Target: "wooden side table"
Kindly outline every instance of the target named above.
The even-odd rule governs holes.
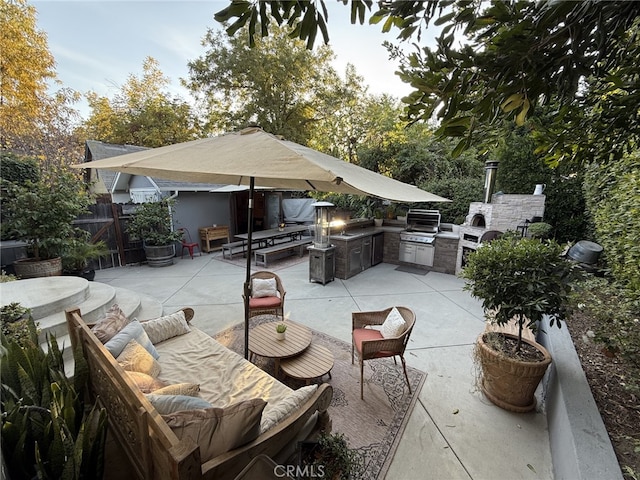
[[[276,340],[276,325],[281,322],[271,322],[258,325],[250,330],[249,335],[249,350],[252,354],[274,359],[275,365],[275,375],[277,378],[281,359],[296,356],[305,350],[311,343],[312,334],[310,329],[304,326],[291,321],[286,321],[287,327],[285,340]]]
[[[312,344],[299,355],[284,359],[280,362],[280,367],[284,373],[293,378],[305,380],[308,386],[314,378],[320,378],[326,374],[331,378],[331,370],[334,364],[334,359],[332,354],[326,347],[314,344]]]
[[[201,250],[208,253],[213,250],[218,250],[222,248],[222,243],[230,243],[229,231],[229,227],[225,225],[220,226],[199,228],[199,234],[201,245]],[[218,245],[214,246],[210,245],[212,241],[219,241],[223,241]]]

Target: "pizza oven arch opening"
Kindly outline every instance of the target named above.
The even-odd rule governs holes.
[[[485,228],[486,226],[486,221],[484,215],[480,214],[475,214],[472,219],[471,222],[471,226]]]

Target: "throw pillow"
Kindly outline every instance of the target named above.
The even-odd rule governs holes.
[[[120,355],[131,339],[135,340],[147,350],[156,360],[160,357],[139,321],[133,320],[128,324],[106,343],[105,344],[105,348],[116,358]]]
[[[147,398],[157,411],[162,415],[167,415],[178,412],[200,410],[208,409],[212,407],[210,403],[199,397],[180,395],[158,395],[153,392],[146,395]]]
[[[149,375],[140,372],[128,371],[126,373],[130,379],[134,381],[138,388],[144,393],[151,393],[151,392],[162,388],[166,386],[165,383]]]
[[[291,413],[295,411],[309,399],[313,396],[317,389],[317,385],[309,385],[298,389],[294,391],[289,395],[278,402],[270,403],[262,416],[260,429],[262,433],[268,430],[280,422],[288,417]]]
[[[131,322],[122,311],[118,305],[114,304],[106,313],[105,317],[97,321],[92,328],[92,332],[103,344],[107,342],[129,323]]]
[[[200,389],[200,384],[182,383],[170,385],[151,392],[155,395],[174,395],[197,396]]]
[[[166,423],[174,432],[178,438],[191,437],[200,447],[201,462],[203,463],[223,453],[243,445],[257,438],[260,432],[260,421],[262,412],[267,402],[261,399],[253,399],[240,402],[224,408],[211,408],[199,410],[182,411],[162,416]]]
[[[404,319],[396,307],[393,307],[382,325],[380,330],[381,334],[384,338],[398,337],[400,335],[405,331],[406,327],[406,323]]]
[[[146,349],[135,340],[131,339],[127,344],[121,353],[116,359],[125,371],[132,371],[144,373],[153,377],[157,377],[161,369],[160,365]]]
[[[181,335],[190,332],[191,330],[186,320],[184,311],[180,310],[172,314],[147,321],[141,322],[142,326],[153,344],[156,344],[173,337]]]
[[[255,298],[268,297],[278,296],[277,288],[277,284],[275,278],[269,279],[260,279],[256,278],[252,280],[252,291],[251,296]]]

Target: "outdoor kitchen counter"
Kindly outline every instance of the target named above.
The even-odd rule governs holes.
[[[342,279],[347,279],[365,270],[382,261],[383,238],[388,230],[394,227],[384,227],[362,226],[334,234],[330,236],[330,241],[335,247],[335,277]],[[394,234],[399,236],[401,228],[393,228],[398,232]],[[379,256],[376,256],[375,251],[379,251]]]
[[[383,248],[384,252],[383,259],[385,263],[398,264],[400,233],[406,230],[406,226],[384,225],[380,227],[368,226],[346,229],[344,236],[341,231],[330,236],[330,241],[335,247],[335,277],[342,279],[347,279],[374,265],[371,260],[373,248],[372,239],[374,235],[383,234],[384,240]],[[455,270],[459,236],[459,232],[445,230],[436,234],[434,262],[433,267],[425,267],[425,269],[443,273],[454,274]],[[449,228],[447,224],[443,224],[444,228]]]

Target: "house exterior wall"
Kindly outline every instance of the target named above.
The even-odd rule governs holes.
[[[191,235],[192,241],[199,242],[198,228],[215,225],[225,225],[229,226],[231,236],[234,232],[231,218],[230,207],[230,193],[196,192],[181,192],[177,195],[173,222],[176,229],[182,227],[187,229]]]

